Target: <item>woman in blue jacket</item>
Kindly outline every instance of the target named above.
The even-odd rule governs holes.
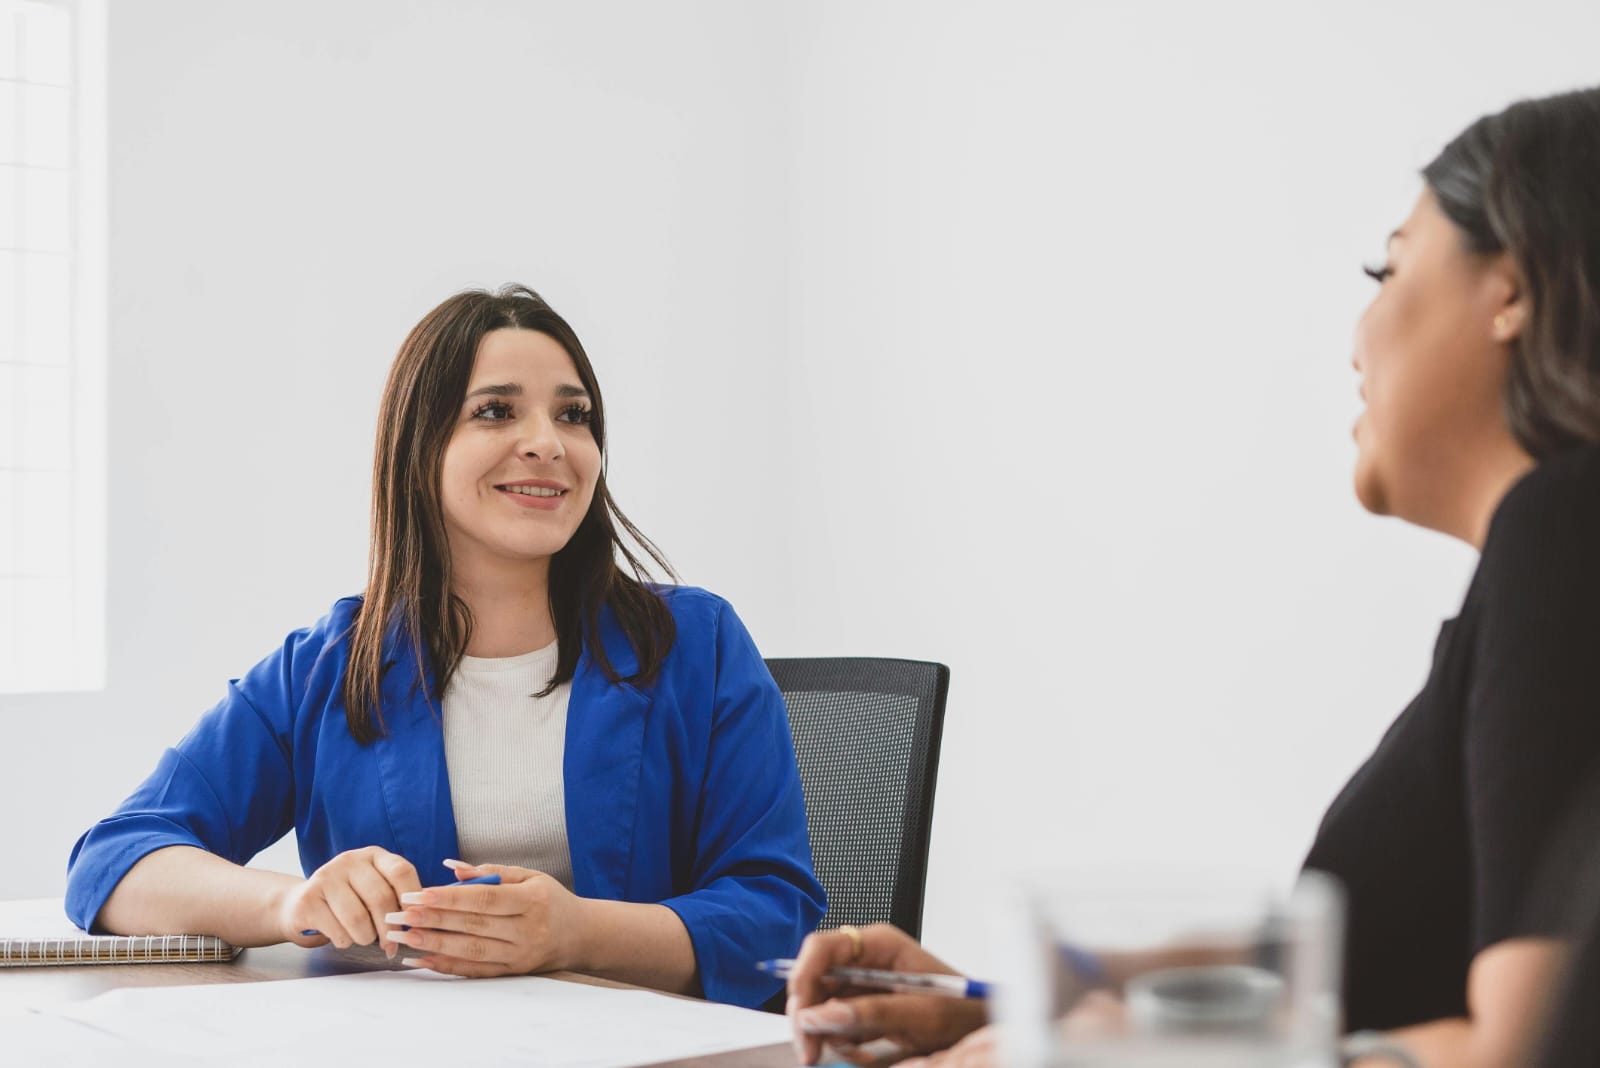
[[[403,343],[383,393],[375,457],[371,560],[365,597],[346,598],[239,679],[118,810],[80,838],[69,862],[67,911],[78,924],[119,933],[210,932],[237,944],[374,944],[443,973],[485,976],[569,969],[740,1004],[757,1005],[777,990],[751,963],[792,954],[823,913],[824,895],[812,872],[803,801],[782,699],[744,627],[726,602],[698,588],[653,586],[617,532],[625,529],[659,565],[666,563],[615,506],[605,485],[602,395],[586,353],[569,325],[530,289],[455,295],[425,317]],[[306,879],[248,868],[249,859],[293,827]],[[451,868],[459,879],[497,872],[501,885],[445,886]]]

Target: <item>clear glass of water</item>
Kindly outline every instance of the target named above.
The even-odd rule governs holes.
[[[995,1018],[1001,1030],[1003,1062],[1012,1068],[1326,1068],[1337,1065],[1344,896],[1332,878],[1309,872],[1287,890],[1211,873],[1125,869],[1020,878],[1008,906],[997,911],[995,937],[997,956]]]

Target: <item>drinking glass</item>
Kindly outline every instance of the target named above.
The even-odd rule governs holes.
[[[1124,869],[1024,877],[1014,884],[1009,905],[996,910],[995,940],[998,962],[994,1008],[1004,1064],[1016,1068],[1330,1068],[1337,1065],[1344,896],[1335,880],[1308,872],[1286,890],[1226,875],[1154,869]]]

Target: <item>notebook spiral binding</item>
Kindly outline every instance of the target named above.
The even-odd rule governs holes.
[[[0,938],[0,967],[148,963],[220,962],[232,960],[241,950],[218,937],[203,935],[87,936],[75,937]]]

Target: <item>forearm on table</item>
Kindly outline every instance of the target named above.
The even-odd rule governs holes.
[[[98,925],[116,934],[158,934],[191,933],[216,935],[238,946],[263,946],[284,941],[276,916],[284,891],[301,881],[298,877],[242,867],[203,850],[187,846],[169,846],[146,855],[121,879],[99,912]]]
[[[699,994],[702,990],[691,936],[675,911],[663,905],[583,899],[584,918],[570,970],[676,993]]]
[[[1468,972],[1467,1017],[1442,1018],[1393,1030],[1386,1037],[1409,1052],[1426,1068],[1519,1068],[1527,1063],[1544,1025],[1551,995],[1565,966],[1566,953],[1559,939],[1529,936],[1503,940],[1477,953]],[[1374,1056],[1356,1061],[1363,1068],[1383,1068],[1385,1061]]]
[[[1489,1035],[1483,1027],[1466,1018],[1457,1017],[1436,1020],[1387,1032],[1385,1037],[1404,1048],[1425,1068],[1520,1068],[1527,1063],[1536,1035],[1536,1028],[1510,1035]],[[1356,1068],[1392,1068],[1394,1060],[1382,1057],[1361,1057],[1351,1063]]]
[[[1440,1019],[1387,1032],[1385,1038],[1404,1048],[1425,1068],[1490,1068],[1503,1063],[1496,1060],[1487,1060],[1475,1049],[1472,1023],[1467,1018]],[[1391,1057],[1379,1055],[1361,1057],[1351,1062],[1351,1068],[1394,1068],[1396,1061]]]

